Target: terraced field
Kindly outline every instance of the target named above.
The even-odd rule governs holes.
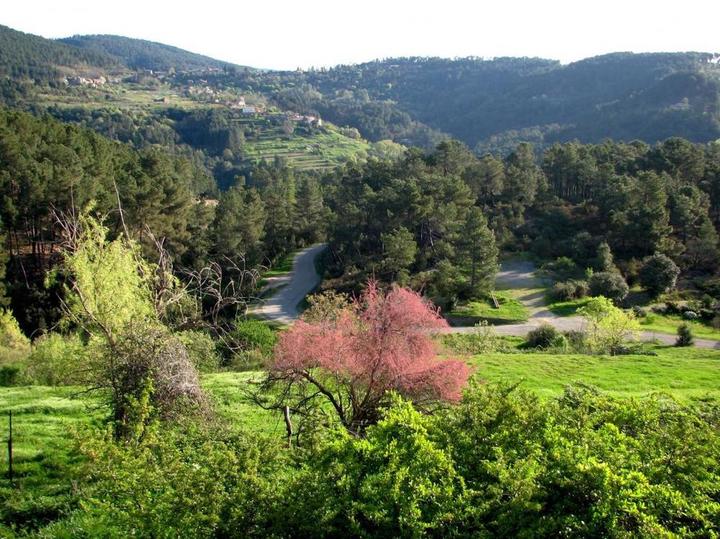
[[[264,160],[272,161],[276,158],[284,159],[289,165],[299,170],[320,169],[331,169],[352,160],[366,158],[369,146],[366,141],[352,139],[342,135],[331,128],[327,129],[323,132],[309,136],[288,136],[283,133],[280,128],[265,128],[255,140],[247,139],[243,149],[245,159],[252,162],[258,162]]]

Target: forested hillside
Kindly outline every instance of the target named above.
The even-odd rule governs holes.
[[[36,118],[29,114],[0,109],[0,190],[3,202],[0,211],[4,241],[3,259],[7,264],[7,293],[12,307],[23,328],[30,333],[39,329],[47,329],[57,322],[59,304],[62,300],[62,288],[45,287],[45,274],[56,266],[61,232],[57,215],[86,210],[103,217],[111,238],[126,231],[136,237],[147,256],[154,256],[154,237],[160,238],[168,255],[179,265],[190,268],[200,266],[210,258],[223,257],[227,264],[241,257],[248,268],[268,265],[299,245],[315,241],[323,236],[326,216],[317,179],[285,168],[259,167],[248,181],[248,187],[236,186],[209,203],[201,195],[213,181],[200,166],[157,147],[137,151],[82,128],[58,122],[48,117]]]
[[[232,64],[183,50],[176,47],[150,41],[111,35],[85,35],[65,38],[58,41],[82,50],[111,56],[131,69],[141,69],[165,71],[172,69],[179,71],[202,71],[210,69],[235,69],[239,67]]]
[[[453,59],[431,58],[397,58],[360,64],[293,72],[263,71],[237,66],[163,44],[111,35],[74,36],[57,42],[3,28],[0,67],[10,79],[4,81],[5,100],[10,102],[33,89],[7,86],[25,76],[58,82],[67,74],[57,66],[102,70],[122,68],[138,82],[158,84],[147,78],[149,69],[164,74],[157,80],[181,91],[197,83],[200,73],[204,92],[254,94],[280,109],[323,118],[339,126],[355,128],[368,141],[392,140],[408,146],[432,148],[447,137],[458,138],[479,154],[491,152],[510,153],[518,142],[530,142],[541,148],[564,141],[599,142],[606,138],[654,143],[676,135],[694,142],[707,142],[720,138],[720,67],[714,55],[703,53],[610,54],[565,65],[540,58]]]
[[[119,61],[99,51],[91,50],[85,50],[30,34],[23,33],[4,26],[0,26],[0,77],[8,77],[14,79],[22,79],[29,78],[44,82],[56,79],[63,75],[63,68],[119,68]]]
[[[278,99],[304,103],[328,114],[347,115],[347,111],[358,107],[371,116],[373,107],[383,106],[394,112],[374,116],[382,119],[390,131],[402,113],[434,129],[448,133],[480,151],[507,150],[520,141],[548,143],[578,139],[584,142],[598,142],[605,138],[624,140],[640,139],[651,143],[673,136],[682,136],[698,143],[720,138],[720,69],[709,54],[642,54],[618,53],[585,60],[565,66],[549,60],[513,58],[488,60],[476,59],[402,58],[288,75],[293,88],[277,90]],[[377,129],[362,125],[360,119],[357,126],[370,140],[377,136]]]

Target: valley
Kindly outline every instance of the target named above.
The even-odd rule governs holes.
[[[357,63],[283,70],[236,64],[153,41],[100,33],[49,39],[0,26],[0,417],[8,451],[0,460],[0,537],[716,537],[720,532],[720,64],[714,52],[616,52],[565,63],[537,57],[389,57]],[[330,33],[316,23],[259,48],[297,48]],[[230,46],[254,54],[257,45],[242,33]]]

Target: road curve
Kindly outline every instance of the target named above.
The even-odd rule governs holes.
[[[286,275],[272,279],[271,286],[278,289],[271,297],[262,300],[256,305],[250,309],[250,313],[261,317],[267,320],[281,324],[290,324],[298,318],[299,314],[298,306],[308,293],[312,292],[320,282],[322,278],[318,274],[315,267],[315,258],[326,248],[326,244],[317,244],[299,251],[294,257],[292,270]]]
[[[583,330],[584,321],[582,317],[576,316],[561,317],[546,309],[544,292],[532,292],[518,298],[527,308],[530,314],[528,321],[516,324],[498,325],[492,326],[498,335],[525,337],[528,332],[544,323],[552,325],[560,331]],[[544,283],[535,276],[535,265],[527,261],[510,261],[502,264],[501,268],[496,277],[496,285],[498,289],[535,289],[542,288]],[[676,340],[676,335],[646,331],[641,331],[638,336],[643,341],[657,341],[664,344],[673,345]],[[706,349],[720,349],[720,341],[694,338],[694,346]],[[474,331],[475,327],[451,327],[445,331],[455,333],[469,333]]]

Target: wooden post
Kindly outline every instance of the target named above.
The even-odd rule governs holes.
[[[9,411],[9,435],[7,443],[8,447],[8,476],[11,484],[13,480],[13,443],[12,420],[12,411]]]
[[[293,432],[292,429],[292,425],[290,417],[290,411],[289,406],[284,406],[284,418],[286,426],[287,438],[287,444],[289,449],[292,444],[292,436]]]
[[[492,302],[495,309],[499,309],[500,307],[500,305],[494,293],[495,292],[492,292],[490,293]]]

